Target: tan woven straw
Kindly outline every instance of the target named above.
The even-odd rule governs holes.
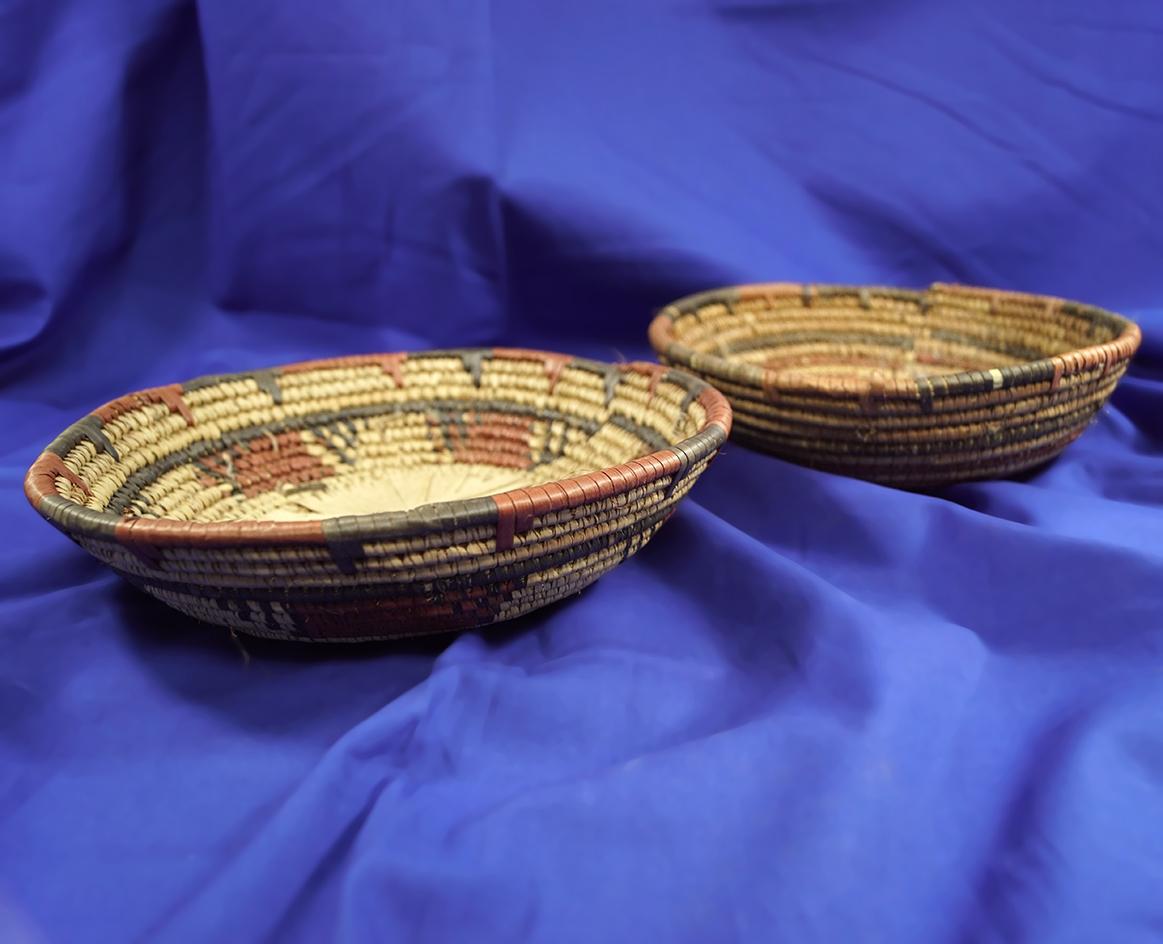
[[[100,408],[58,436],[31,468],[24,484],[30,501],[47,519],[137,586],[193,617],[265,637],[339,640],[382,638],[477,626],[512,618],[578,591],[641,547],[668,517],[728,436],[731,408],[714,388],[682,372],[650,364],[611,365],[555,354],[506,348],[354,357],[202,379],[128,395]]]
[[[665,308],[650,325],[650,341],[663,362],[685,368],[710,381],[729,398],[734,410],[734,436],[742,442],[805,465],[898,486],[918,488],[1014,473],[1049,461],[1084,430],[1111,393],[1141,341],[1139,328],[1127,319],[1097,308],[1049,297],[940,284],[922,292],[887,288],[775,283],[726,288],[687,297]]]

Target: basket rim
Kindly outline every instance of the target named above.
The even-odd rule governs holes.
[[[1106,371],[1132,357],[1141,343],[1141,330],[1133,320],[1101,308],[1048,295],[939,282],[932,283],[926,290],[875,285],[772,282],[730,285],[686,295],[661,308],[649,324],[648,337],[655,352],[666,361],[698,375],[753,387],[767,397],[775,392],[840,398],[914,400],[927,401],[989,392],[1049,380],[1054,390],[1062,379],[1099,367]],[[880,381],[854,375],[839,382],[833,379],[805,379],[794,382],[779,379],[774,371],[720,354],[696,351],[675,339],[674,321],[708,304],[723,303],[731,312],[733,303],[752,300],[799,297],[804,308],[810,308],[816,299],[849,295],[865,308],[873,298],[885,298],[930,304],[935,297],[955,298],[992,304],[1008,299],[1039,302],[1051,313],[1065,311],[1108,321],[1120,333],[1110,341],[1015,365],[911,378],[890,377]]]
[[[499,531],[521,531],[531,517],[575,507],[625,493],[669,475],[676,484],[695,465],[716,452],[729,436],[733,411],[727,399],[707,381],[681,369],[644,361],[608,363],[588,358],[527,348],[476,347],[348,356],[300,361],[270,368],[201,376],[179,384],[148,388],[120,396],[67,427],[35,460],[24,478],[24,493],[35,510],[68,536],[112,539],[142,553],[151,547],[198,546],[202,547],[306,545],[342,545],[496,523]],[[134,518],[88,508],[61,496],[56,485],[57,476],[74,477],[62,458],[78,441],[89,441],[99,450],[107,449],[100,432],[101,416],[150,403],[164,403],[193,425],[193,417],[182,397],[183,391],[230,381],[253,379],[265,388],[282,374],[376,364],[402,384],[400,366],[404,361],[453,357],[479,362],[480,358],[534,361],[543,365],[553,378],[566,366],[609,375],[611,371],[644,373],[655,383],[665,379],[685,387],[691,399],[705,407],[703,426],[682,441],[618,465],[474,499],[436,501],[411,509],[286,522],[242,519],[225,522],[186,521],[170,518]]]

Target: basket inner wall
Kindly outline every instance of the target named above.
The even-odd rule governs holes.
[[[56,483],[63,497],[89,508],[135,517],[156,517],[187,521],[296,520],[409,509],[431,502],[472,498],[549,482],[625,462],[681,441],[701,429],[706,413],[684,379],[656,379],[643,372],[572,361],[553,370],[543,361],[491,357],[475,360],[453,357],[411,357],[386,368],[374,362],[280,373],[276,379],[256,377],[220,378],[206,385],[188,385],[182,394],[193,424],[163,403],[147,403],[104,424],[98,437],[81,439],[65,456],[65,464],[86,483],[89,493],[62,477]]]
[[[712,354],[768,369],[774,382],[817,381],[884,378],[906,379],[1014,366],[1113,340],[1122,331],[1122,324],[1104,312],[1082,306],[1048,305],[1044,299],[1003,296],[996,301],[916,292],[860,292],[856,290],[807,299],[796,296],[746,298],[732,303],[711,302],[674,319],[674,338],[696,352]]]

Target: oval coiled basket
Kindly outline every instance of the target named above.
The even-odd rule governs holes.
[[[713,383],[728,397],[734,410],[734,437],[743,443],[811,467],[908,488],[926,488],[964,480],[1002,476],[1035,467],[1051,459],[1083,431],[1112,392],[1140,342],[1140,329],[1131,321],[1095,307],[1042,296],[941,284],[922,292],[887,288],[776,283],[731,287],[689,296],[664,308],[650,325],[650,342],[664,363],[682,367]]]
[[[611,365],[555,354],[506,348],[350,357],[203,379],[122,396],[69,428],[46,449],[26,476],[26,494],[45,518],[138,587],[192,617],[260,636],[312,640],[374,639],[474,627],[517,616],[580,590],[641,547],[674,510],[729,434],[731,410],[719,392],[688,374],[651,364]]]

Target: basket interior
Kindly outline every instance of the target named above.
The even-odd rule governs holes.
[[[772,382],[822,382],[892,377],[900,380],[1014,366],[1113,340],[1123,331],[1123,322],[1098,309],[1031,297],[1000,293],[995,296],[933,290],[925,292],[836,288],[806,294],[782,292],[765,296],[760,290],[728,303],[711,299],[674,318],[674,340],[694,350],[767,369]]]
[[[95,436],[91,425],[63,458],[89,490],[63,477],[56,482],[63,497],[92,509],[124,515],[193,521],[298,520],[409,509],[432,502],[473,498],[607,468],[683,441],[703,427],[705,411],[696,394],[704,385],[682,374],[660,374],[659,368],[627,369],[578,360],[560,361],[452,354],[447,356],[412,356],[389,364],[374,361],[217,378],[185,385],[181,394],[189,419],[163,402],[143,403],[104,422]]]

